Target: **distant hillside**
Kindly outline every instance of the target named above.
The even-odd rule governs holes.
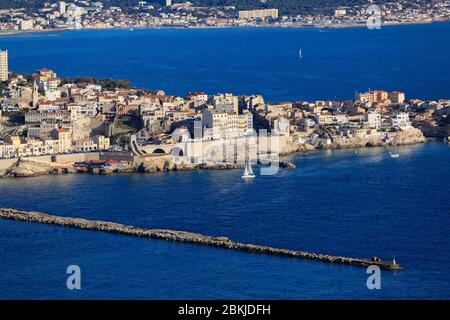
[[[278,8],[281,14],[296,14],[318,12],[329,12],[337,7],[344,6],[352,6],[368,4],[369,0],[266,0],[265,2],[260,0],[190,0],[195,6],[235,6],[239,9],[272,8]],[[37,9],[42,8],[45,2],[59,2],[55,0],[0,0],[0,8],[20,8]],[[118,6],[124,9],[129,9],[136,6],[140,0],[98,0],[104,3],[105,7],[112,6]],[[147,2],[157,5],[164,3],[166,1],[160,0],[147,0]],[[387,0],[375,0],[374,3],[395,2]],[[185,0],[172,0],[175,3],[185,2]],[[65,2],[69,3],[72,1],[68,0]]]
[[[266,8],[278,8],[281,15],[290,14],[297,14],[317,12],[328,12],[342,6],[352,6],[368,4],[369,0],[266,0],[264,4],[262,0],[191,0],[189,1],[199,6],[235,6],[239,9],[247,10],[245,9]],[[375,0],[374,3],[396,2],[394,1],[380,0]],[[182,1],[174,1],[177,2],[184,2]]]

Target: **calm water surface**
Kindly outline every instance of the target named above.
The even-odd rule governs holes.
[[[0,282],[2,298],[193,298],[283,298],[292,299],[315,298],[450,298],[449,253],[450,245],[448,200],[450,196],[450,147],[446,144],[430,143],[426,145],[399,147],[400,159],[391,159],[386,148],[365,149],[356,154],[352,151],[328,151],[292,157],[298,168],[292,171],[283,170],[275,177],[260,177],[250,182],[242,182],[240,170],[184,172],[144,175],[139,174],[102,176],[74,175],[0,180],[0,206],[39,211],[68,216],[105,220],[153,228],[166,228],[198,232],[210,235],[226,235],[234,240],[325,253],[361,257],[380,256],[387,259],[395,257],[405,268],[402,272],[382,272],[382,290],[374,292],[366,288],[367,275],[364,268],[334,265],[157,241],[55,227],[0,220]],[[66,277],[65,270],[69,264],[80,265],[82,272],[82,291],[69,292],[65,286]]]
[[[0,206],[125,223],[146,227],[176,229],[230,237],[234,240],[318,252],[359,257],[381,256],[386,259],[395,258],[406,268],[398,273],[382,272],[382,291],[367,290],[365,269],[236,252],[84,231],[0,220],[0,298],[147,298],[151,299],[246,298],[285,298],[289,299],[332,298],[450,298],[450,245],[448,200],[450,196],[449,145],[433,143],[425,145],[399,148],[400,159],[391,159],[384,148],[361,150],[357,155],[351,151],[332,151],[292,157],[299,169],[243,183],[240,171],[177,172],[163,174],[94,176],[72,175],[0,180]],[[164,89],[171,94],[185,95],[190,90],[202,90],[211,93],[230,91],[239,94],[262,94],[269,101],[352,98],[354,92],[377,88],[406,91],[408,96],[426,99],[450,98],[450,22],[434,25],[387,27],[375,32],[363,28],[336,30],[227,29],[221,30],[193,30],[79,31],[30,36],[0,37],[0,49],[9,49],[11,70],[30,74],[37,68],[50,67],[63,76],[87,76],[129,79],[135,86]],[[73,292],[66,290],[66,267],[72,264],[80,265],[82,272],[82,291]],[[300,47],[305,57],[297,59]]]
[[[136,86],[154,89],[163,89],[171,94],[184,95],[193,90],[200,90],[212,94],[219,92],[232,92],[236,94],[262,94],[268,101],[287,101],[327,99],[351,99],[355,92],[370,89],[403,90],[411,97],[426,99],[450,98],[450,22],[437,24],[385,27],[380,30],[361,28],[334,30],[300,29],[225,29],[203,30],[139,30],[75,31],[27,36],[0,36],[0,48],[9,50],[11,70],[31,74],[35,69],[45,67],[52,68],[61,76],[86,76],[128,79]],[[298,59],[299,48],[303,51],[304,59]]]

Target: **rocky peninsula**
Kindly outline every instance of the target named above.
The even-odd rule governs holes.
[[[250,244],[241,243],[233,241],[226,237],[214,237],[190,232],[158,229],[150,229],[103,221],[96,221],[77,218],[63,217],[37,212],[32,212],[20,211],[12,209],[0,208],[0,218],[5,219],[26,222],[53,225],[79,229],[106,232],[137,237],[163,240],[175,242],[188,243],[219,248],[248,252],[252,253],[311,260],[327,263],[349,265],[367,267],[371,265],[375,265],[388,270],[397,270],[401,269],[400,264],[383,261],[376,257],[369,259],[363,259],[314,253]]]

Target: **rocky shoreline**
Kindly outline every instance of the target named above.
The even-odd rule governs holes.
[[[393,263],[382,261],[376,257],[369,259],[362,259],[339,256],[334,256],[265,246],[235,242],[225,237],[214,237],[190,232],[158,229],[149,229],[103,221],[96,221],[77,218],[63,217],[37,212],[33,212],[19,211],[14,209],[0,208],[0,218],[5,219],[25,222],[54,225],[79,229],[106,232],[137,237],[163,240],[175,242],[188,243],[200,245],[254,253],[318,261],[328,263],[358,266],[367,267],[371,265],[375,265],[388,270],[400,270],[400,265]]]
[[[419,144],[427,142],[427,139],[420,130],[415,128],[408,131],[402,131],[394,133],[388,134],[388,139],[383,138],[378,135],[372,137],[358,138],[358,137],[342,139],[343,138],[335,138],[332,143],[328,145],[324,143],[318,144],[317,149],[348,149],[370,147],[384,147],[395,146],[410,145]]]
[[[198,164],[175,163],[170,156],[159,157],[150,157],[144,161],[137,163],[130,163],[123,167],[105,172],[102,174],[113,173],[151,173],[175,171],[213,170],[220,170],[243,169],[243,164],[234,163],[234,164],[226,163]],[[53,167],[50,164],[28,159],[18,159],[13,165],[5,170],[0,170],[0,178],[16,178],[35,177],[44,175],[67,174],[76,174],[77,172],[74,168],[68,167],[61,169]],[[295,165],[288,161],[280,161],[280,167],[286,169],[294,169]]]
[[[288,141],[281,151],[279,156],[286,157],[298,153],[308,153],[316,150],[331,149],[346,149],[372,147],[382,147],[408,145],[425,143],[427,139],[419,129],[412,129],[408,131],[392,133],[388,135],[389,140],[379,136],[360,138],[356,137],[352,138],[335,138],[328,143],[323,141],[317,142],[315,144],[303,143],[295,143],[292,141]],[[237,163],[211,163],[195,164],[175,161],[170,155],[164,155],[162,156],[149,156],[137,161],[129,162],[118,168],[108,171],[108,173],[150,173],[174,171],[215,170],[222,170],[239,169],[243,168],[243,164]],[[42,175],[68,173],[77,173],[72,166],[66,164],[62,167],[47,162],[34,160],[31,158],[20,158],[9,167],[0,171],[0,178],[17,177],[33,177]],[[295,165],[287,160],[281,158],[280,163],[280,168],[287,169],[295,169]]]

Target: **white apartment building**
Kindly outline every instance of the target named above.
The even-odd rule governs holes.
[[[260,18],[261,19],[265,19],[270,17],[273,18],[278,18],[278,9],[262,9],[260,10],[249,10],[239,11],[239,19],[247,20],[252,19]]]
[[[390,120],[391,122],[392,127],[404,128],[412,126],[409,118],[409,114],[405,112],[400,112],[393,115]]]
[[[335,12],[335,17],[342,17],[346,15],[347,13],[346,9],[336,9]]]
[[[45,90],[45,98],[49,101],[54,101],[60,98],[61,98],[61,91],[51,91],[47,90],[46,92]]]
[[[216,139],[225,138],[230,138],[237,137],[244,134],[244,133],[253,128],[253,115],[250,113],[241,114],[234,113],[220,112],[207,110],[202,113],[202,122],[204,129],[204,136],[208,138]]]
[[[34,25],[34,24],[33,20],[22,20],[20,23],[20,30],[24,31],[33,29]]]
[[[67,7],[66,2],[60,1],[58,4],[59,13],[62,15],[64,15],[66,12]]]
[[[320,125],[343,124],[348,123],[348,119],[346,114],[338,114],[334,115],[328,114],[324,114],[326,115],[316,115],[315,118],[316,123]]]
[[[368,128],[375,129],[379,129],[381,126],[381,114],[373,112],[370,112],[365,114],[365,123]]]
[[[87,103],[81,104],[72,103],[67,105],[67,110],[71,111],[77,115],[77,117],[82,116],[93,117],[96,115],[97,111],[97,107],[95,104],[91,103]]]
[[[0,159],[11,158],[15,157],[16,153],[15,154],[15,149],[13,145],[0,141]]]
[[[0,81],[7,81],[8,79],[8,51],[1,51],[0,49]]]

